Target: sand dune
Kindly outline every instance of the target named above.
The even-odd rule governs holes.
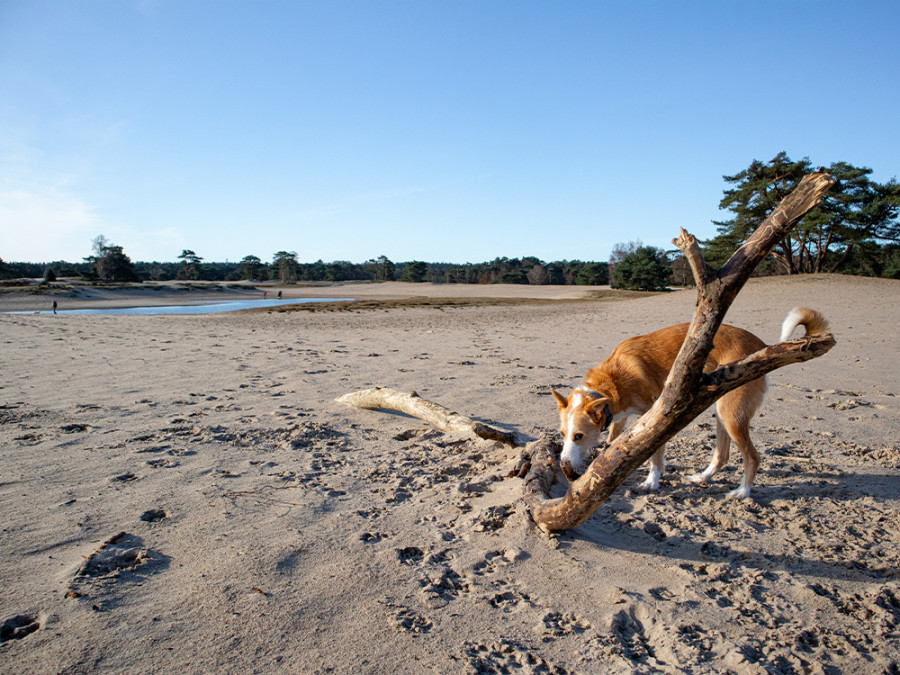
[[[822,275],[815,278],[753,280],[739,297],[728,319],[773,343],[786,313],[798,303],[817,308],[829,318],[839,344],[823,358],[773,372],[766,403],[751,429],[763,459],[753,500],[724,500],[741,476],[739,456],[705,489],[683,479],[709,462],[715,423],[708,411],[673,441],[659,493],[637,493],[638,473],[577,530],[550,537],[533,527],[521,503],[521,479],[506,477],[519,451],[493,442],[448,436],[403,415],[351,409],[333,401],[340,394],[376,385],[412,390],[463,414],[494,422],[530,437],[553,433],[557,414],[548,386],[567,389],[623,338],[689,319],[695,296],[689,290],[622,301],[476,307],[400,307],[336,313],[281,312],[142,317],[0,315],[0,671],[23,673],[139,672],[434,673],[896,673],[900,665],[900,506],[898,282]],[[465,288],[368,284],[370,294],[387,299]],[[543,299],[571,299],[572,288],[537,290]],[[502,289],[477,286],[473,292],[497,295]],[[22,305],[2,295],[0,308]]]

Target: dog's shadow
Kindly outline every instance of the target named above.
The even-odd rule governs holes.
[[[714,524],[701,531],[673,527],[672,519],[664,515],[679,508],[683,514],[709,520],[708,515],[723,510],[715,504],[703,503],[707,499],[717,502],[726,499],[725,495],[733,486],[727,477],[704,488],[670,477],[659,492],[652,493],[653,508],[645,513],[647,493],[636,490],[641,478],[638,473],[604,503],[580,527],[556,535],[561,551],[573,547],[579,542],[651,556],[659,556],[689,564],[723,563],[764,572],[781,568],[801,576],[872,582],[897,579],[900,575],[896,560],[880,557],[876,552],[843,560],[827,559],[813,545],[799,554],[766,549],[763,541],[746,537],[747,529],[717,529]],[[817,511],[816,500],[855,505],[857,510],[868,508],[867,499],[878,502],[895,497],[896,476],[888,473],[856,474],[847,485],[823,484],[825,478],[834,479],[834,475],[810,473],[800,480],[791,479],[783,484],[756,487],[747,506],[757,513],[775,512],[786,503],[799,504],[790,515],[793,520],[807,519],[811,528],[821,527],[824,514]],[[567,488],[566,479],[560,475],[552,491],[553,498],[564,495]],[[872,522],[884,518],[881,512],[873,509]],[[834,529],[835,544],[841,545],[839,530]],[[735,538],[734,531],[740,532],[741,538]]]

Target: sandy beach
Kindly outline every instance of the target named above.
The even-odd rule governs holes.
[[[550,537],[533,526],[522,503],[522,479],[508,476],[521,451],[499,443],[443,434],[404,414],[354,409],[334,401],[344,393],[378,385],[412,391],[464,415],[493,422],[527,439],[555,433],[557,416],[550,386],[567,392],[622,339],[690,319],[695,297],[692,289],[602,302],[599,288],[373,284],[289,289],[285,297],[353,297],[379,301],[349,312],[258,311],[198,316],[96,316],[0,315],[0,672],[9,673],[900,673],[900,345],[900,282],[829,275],[751,280],[728,314],[728,321],[775,343],[785,315],[798,304],[819,309],[830,320],[838,345],[824,357],[771,373],[766,401],[750,430],[763,459],[751,500],[725,500],[742,476],[739,452],[708,487],[693,485],[683,477],[706,467],[714,442],[715,421],[708,410],[669,444],[669,468],[657,493],[639,493],[643,468],[577,529]],[[171,302],[164,292],[146,289],[59,296],[60,306],[121,306]],[[454,297],[515,299],[515,303],[423,306],[389,302],[412,297]],[[52,296],[0,293],[0,311],[47,309]],[[240,288],[207,292],[213,298],[259,292]]]

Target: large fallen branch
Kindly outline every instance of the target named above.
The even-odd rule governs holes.
[[[435,403],[422,398],[415,392],[406,393],[387,388],[377,387],[371,389],[363,390],[342,395],[337,401],[365,409],[382,409],[398,411],[420,419],[445,432],[465,433],[515,446],[520,445],[516,434],[463,416],[449,410]]]
[[[526,480],[525,501],[536,523],[546,531],[570,529],[579,525],[634,471],[665,443],[719,398],[731,391],[780,367],[821,356],[836,343],[830,334],[792,340],[767,347],[743,359],[704,374],[703,368],[717,332],[729,307],[754,270],[802,217],[814,207],[835,181],[825,172],[807,175],[721,268],[716,271],[708,266],[694,237],[683,230],[673,242],[685,255],[697,284],[698,299],[686,338],[669,374],[663,390],[653,407],[597,457],[582,476],[570,484],[566,496],[556,499],[549,499],[549,488],[555,475],[555,464],[548,443],[540,442],[532,446],[532,468]]]

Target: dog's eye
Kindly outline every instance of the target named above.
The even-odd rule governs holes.
[[[574,441],[579,441],[583,439],[584,435],[583,433],[576,433],[572,436]]]

